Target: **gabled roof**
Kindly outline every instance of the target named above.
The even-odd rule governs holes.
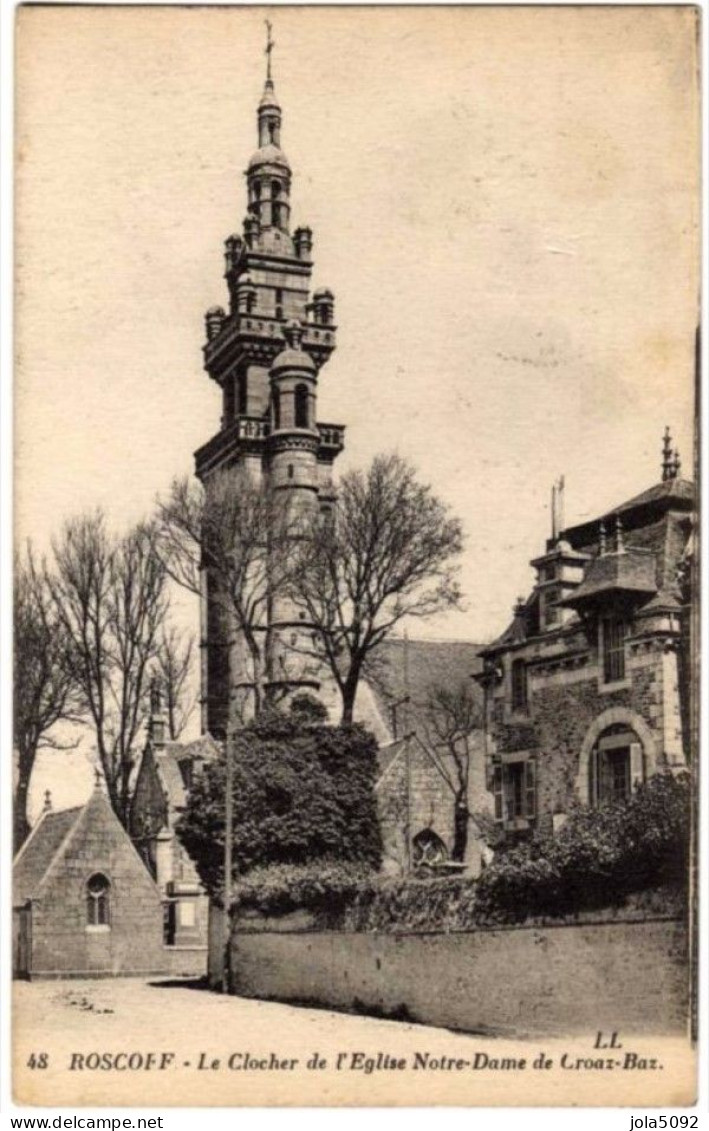
[[[65,840],[73,830],[84,808],[76,807],[55,813],[51,812],[41,817],[16,856],[13,869],[13,904],[16,906],[24,903],[35,895],[40,884]]]
[[[372,690],[384,722],[391,732],[391,706],[404,697],[408,688],[410,703],[397,709],[399,735],[405,726],[408,731],[423,731],[423,711],[428,694],[435,686],[455,687],[463,683],[470,688],[472,694],[482,702],[482,693],[470,676],[482,669],[482,663],[479,657],[480,644],[466,641],[405,640],[389,638],[376,649],[373,662],[365,677]]]
[[[628,552],[622,564],[621,589],[650,595],[654,592],[662,593],[664,601],[671,600],[676,603],[677,567],[686,551],[692,521],[691,514],[695,501],[695,488],[692,482],[676,478],[661,482],[598,517],[562,531],[560,537],[574,549],[590,556],[591,560],[581,587],[564,604],[574,606],[576,596],[592,597],[608,587],[599,582],[599,574],[612,566],[613,553],[606,560],[600,557],[600,523],[604,522],[608,547],[613,549],[615,534],[615,515],[621,518],[624,546]],[[504,632],[480,652],[483,657],[517,643],[516,617],[508,625]],[[654,584],[650,584],[650,567],[642,558],[651,556],[654,562]],[[536,588],[525,603],[528,610],[536,597]],[[549,541],[546,549],[551,549],[553,543]]]
[[[162,787],[167,795],[171,809],[184,807],[187,797],[186,779],[181,768],[184,764],[199,760],[208,761],[216,761],[221,755],[221,747],[208,733],[186,744],[175,742],[168,742],[163,746],[149,745],[145,752],[152,752],[153,763]]]
[[[39,898],[51,872],[58,868],[77,837],[81,837],[87,830],[90,838],[97,822],[104,822],[97,827],[113,827],[118,836],[126,841],[134,855],[136,863],[155,886],[133,843],[116,815],[108,798],[100,788],[95,788],[88,801],[83,806],[44,815],[38,822],[15,859],[13,870],[13,906],[24,904],[29,899]]]

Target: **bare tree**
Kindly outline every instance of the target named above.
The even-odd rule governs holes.
[[[18,852],[30,829],[27,809],[29,787],[37,754],[40,749],[66,750],[74,747],[77,742],[60,740],[56,733],[56,723],[81,723],[80,700],[69,657],[70,642],[56,613],[44,569],[35,562],[32,547],[28,542],[25,557],[16,554],[14,568],[14,695],[13,736],[17,757],[17,774],[13,818],[14,850]]]
[[[403,618],[425,618],[460,604],[456,559],[462,550],[462,530],[459,520],[450,516],[445,505],[417,480],[414,469],[397,455],[377,456],[367,471],[352,471],[341,478],[334,510],[313,523],[309,535],[299,541],[298,564],[293,588],[294,597],[314,631],[317,646],[339,689],[342,700],[342,723],[351,724],[359,681],[376,648]]]
[[[454,796],[454,835],[451,856],[454,861],[463,861],[466,854],[471,813],[469,807],[469,781],[475,749],[474,736],[483,726],[482,711],[469,682],[464,681],[455,687],[435,686],[428,693],[422,712],[423,733],[422,737],[424,750]]]
[[[196,703],[196,695],[191,683],[194,649],[194,636],[183,633],[173,626],[163,625],[157,646],[155,669],[159,676],[164,693],[168,719],[168,729],[171,741],[175,741],[179,738],[193,711]]]
[[[97,749],[112,805],[124,825],[128,818],[135,741],[142,721],[142,709],[151,666],[156,658],[162,625],[168,608],[167,575],[157,548],[156,530],[152,524],[140,524],[121,537],[110,535],[101,511],[70,520],[53,546],[55,570],[48,578],[59,620],[71,643],[72,670],[95,731]]]
[[[286,581],[292,570],[292,548],[301,528],[282,493],[273,492],[262,480],[254,481],[245,468],[239,466],[212,474],[205,489],[184,479],[173,481],[167,501],[158,501],[160,544],[166,568],[175,581],[193,592],[200,593],[201,572],[206,572],[210,599],[223,613],[232,666],[235,662],[231,644],[238,637],[244,642],[248,672],[230,671],[231,708],[241,717],[247,709],[245,703],[236,703],[235,684],[249,685],[254,713],[258,715],[269,700],[275,661],[270,612],[277,597],[286,595]]]

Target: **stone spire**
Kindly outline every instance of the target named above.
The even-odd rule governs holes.
[[[287,159],[280,147],[282,114],[280,105],[276,96],[272,74],[272,52],[275,45],[271,35],[271,23],[266,19],[267,39],[265,51],[267,58],[267,73],[263,92],[258,108],[258,150],[253,154],[247,170],[249,215],[245,223],[245,235],[252,243],[261,229],[276,229],[288,234],[290,217],[290,188],[291,170]]]

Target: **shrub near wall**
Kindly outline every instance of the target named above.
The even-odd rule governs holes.
[[[381,864],[381,844],[374,791],[377,768],[377,747],[374,738],[360,726],[346,728],[304,723],[298,718],[271,713],[239,731],[233,743],[233,839],[234,879],[239,880],[255,869],[305,867],[318,860],[325,875],[330,875],[330,860],[357,867],[362,875]],[[222,886],[226,768],[222,761],[207,766],[190,791],[188,805],[176,829],[181,841],[194,860],[201,879],[211,896],[219,897]]]
[[[655,777],[635,794],[629,803],[600,810],[578,809],[555,837],[543,836],[499,854],[478,880],[462,877],[386,879],[364,874],[362,867],[332,861],[254,870],[237,884],[236,899],[239,907],[277,916],[302,908],[312,913],[316,925],[356,931],[453,931],[525,921],[592,914],[599,909],[613,907],[644,915],[677,915],[683,912],[687,891],[690,800],[689,778]]]

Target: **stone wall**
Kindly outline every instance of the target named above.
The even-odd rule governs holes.
[[[449,934],[370,934],[347,932],[246,930],[238,924],[231,941],[232,992],[243,996],[304,1003],[397,1018],[468,1032],[508,1035],[567,1035],[617,1030],[623,1034],[685,1033],[688,1013],[687,931],[684,924],[674,918],[487,930]]]
[[[630,647],[626,665],[627,678],[620,684],[608,687],[602,684],[597,653],[591,649],[576,657],[574,663],[565,666],[563,653],[544,661],[543,645],[537,643],[529,647],[529,671],[529,699],[526,713],[512,714],[509,705],[509,681],[507,677],[494,693],[490,707],[491,750],[498,754],[537,749],[537,813],[540,826],[550,824],[553,813],[567,812],[572,800],[587,801],[586,765],[581,757],[593,724],[606,718],[608,724],[621,721],[638,734],[644,753],[646,778],[668,765],[676,769],[683,762],[676,653],[665,653],[661,642],[649,640]],[[580,642],[575,636],[569,642],[569,651]]]
[[[95,807],[87,808],[84,824],[74,837],[57,867],[48,873],[32,909],[32,977],[67,976],[78,973],[86,976],[160,973],[165,969],[162,930],[162,905],[158,890],[130,840],[116,819]],[[86,884],[92,873],[104,873],[110,880],[110,928],[87,927]]]

